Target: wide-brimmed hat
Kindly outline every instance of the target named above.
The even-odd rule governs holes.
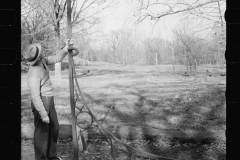
[[[41,54],[41,44],[37,43],[33,43],[35,44],[32,44],[26,47],[23,52],[23,56],[27,62],[27,64],[31,65],[35,64]]]

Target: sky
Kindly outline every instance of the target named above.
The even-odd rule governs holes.
[[[165,39],[168,39],[172,37],[171,33],[171,29],[175,27],[179,22],[179,16],[167,16],[163,18],[153,27],[153,26],[155,22],[150,20],[146,20],[139,24],[137,26],[133,24],[132,16],[133,14],[134,7],[129,5],[123,1],[121,1],[117,6],[116,8],[115,8],[104,13],[104,14],[108,15],[108,13],[107,12],[109,12],[109,16],[103,18],[101,22],[100,27],[104,32],[107,32],[111,30],[116,30],[121,28],[122,27],[131,28],[135,29],[137,34],[143,34],[143,36],[159,36]]]
[[[142,38],[149,37],[159,37],[166,40],[172,41],[174,36],[172,32],[172,30],[179,28],[184,21],[186,21],[183,15],[184,14],[175,14],[168,16],[162,17],[155,25],[155,21],[149,20],[145,20],[137,25],[138,26],[134,25],[133,17],[134,11],[137,7],[133,5],[130,5],[131,1],[129,0],[116,0],[117,4],[114,8],[109,8],[98,14],[99,18],[100,18],[100,22],[97,26],[98,31],[99,31],[106,34],[113,30],[117,30],[121,28],[129,28],[133,30],[134,30],[137,35],[138,36]],[[205,24],[210,22],[205,22],[205,20],[201,20],[201,23],[199,20],[193,19],[190,18],[189,22],[188,27],[190,26],[195,29],[197,28],[200,30],[200,26]],[[203,30],[200,34],[201,34],[206,38],[210,37],[206,31],[207,30]],[[159,6],[155,9],[160,10]]]

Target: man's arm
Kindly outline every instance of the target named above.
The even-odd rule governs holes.
[[[30,88],[31,95],[32,101],[36,109],[39,113],[41,117],[41,119],[44,119],[49,116],[48,115],[46,110],[41,99],[40,94],[40,78],[37,76],[31,76],[33,77],[29,77],[28,82],[28,84]]]
[[[51,65],[62,61],[68,52],[67,48],[65,46],[63,49],[59,51],[56,55],[52,56],[46,57],[46,61],[47,65]]]
[[[67,46],[68,42],[71,47],[73,44],[73,39],[67,39],[65,47],[61,50],[54,56],[52,56],[46,57],[46,61],[47,65],[49,65],[57,63],[62,61],[68,52],[68,44]]]

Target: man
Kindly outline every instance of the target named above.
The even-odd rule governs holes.
[[[49,74],[49,70],[47,65],[55,64],[56,63],[62,61],[68,52],[68,45],[65,46],[59,53],[54,56],[44,57],[44,54],[42,52],[42,48],[39,43],[35,43],[28,46],[23,50],[23,55],[25,59],[30,66],[29,67],[27,78],[28,85],[30,89],[31,95],[31,106],[34,117],[34,123],[35,129],[33,138],[34,142],[35,160],[61,160],[61,158],[57,156],[57,150],[56,152],[59,130],[59,125],[56,112],[54,103],[53,90],[53,86],[50,79]],[[68,44],[73,45],[73,40],[70,40]]]

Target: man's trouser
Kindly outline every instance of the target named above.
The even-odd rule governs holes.
[[[59,125],[55,108],[54,102],[54,98],[52,95],[51,97],[41,96],[45,108],[48,114],[50,121],[50,123],[45,123],[43,122],[39,113],[36,109],[32,101],[31,104],[32,110],[34,117],[34,124],[35,128],[33,140],[34,140],[34,142],[35,160],[47,160],[57,156],[57,150],[56,152],[59,129]]]

